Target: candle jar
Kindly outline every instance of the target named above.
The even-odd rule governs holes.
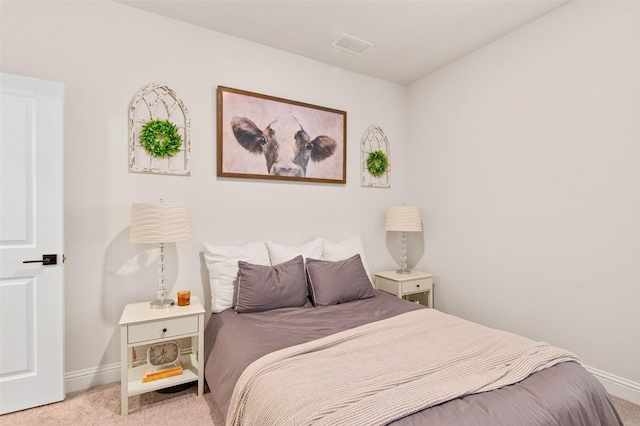
[[[180,291],[177,293],[178,305],[181,306],[185,306],[190,304],[190,291]]]

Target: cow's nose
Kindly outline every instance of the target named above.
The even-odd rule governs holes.
[[[298,177],[302,176],[302,172],[301,168],[296,166],[290,167],[280,167],[276,165],[273,169],[274,173],[272,174],[279,176],[285,176]]]

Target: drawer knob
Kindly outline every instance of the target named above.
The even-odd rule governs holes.
[[[419,288],[421,286],[418,284],[415,286]]]
[[[167,331],[167,328],[163,328],[162,331],[164,333],[168,332]]]

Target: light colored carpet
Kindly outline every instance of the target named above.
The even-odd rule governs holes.
[[[89,425],[95,426],[126,425],[191,425],[195,426],[206,425],[223,425],[222,418],[216,405],[212,400],[211,393],[207,391],[201,399],[197,395],[197,387],[193,386],[178,393],[168,394],[153,392],[129,397],[129,415],[125,417],[120,415],[120,383],[118,382],[92,388],[85,391],[69,393],[64,401],[0,416],[0,426],[34,426],[47,425],[66,426]]]
[[[619,414],[622,419],[625,426],[640,426],[640,406],[627,401],[623,399],[611,396],[613,402]]]
[[[193,386],[181,392],[170,394],[164,394],[153,392],[135,396],[129,398],[129,415],[125,417],[120,416],[120,386],[118,382],[68,394],[65,401],[0,416],[0,425],[5,426],[65,426],[88,425],[96,426],[125,425],[162,425],[183,424],[193,426],[207,425],[222,426],[222,418],[208,391],[201,399],[197,395],[197,388]],[[640,406],[612,396],[614,403],[623,421],[625,426],[640,426]]]

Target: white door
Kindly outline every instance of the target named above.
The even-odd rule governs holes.
[[[64,399],[64,291],[63,256],[63,124],[64,86],[60,83],[2,73],[0,77],[1,106],[0,111],[0,414],[11,412]],[[43,255],[57,255],[57,262],[43,260]],[[38,263],[22,263],[26,261],[41,261]]]

